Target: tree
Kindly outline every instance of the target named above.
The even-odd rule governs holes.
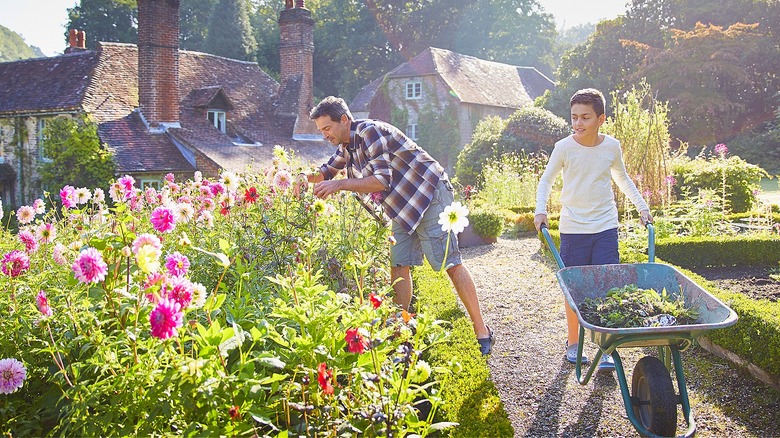
[[[205,47],[209,53],[233,59],[246,60],[252,60],[257,47],[250,24],[247,6],[244,0],[219,0],[213,11],[209,20],[208,32],[206,36]]]
[[[137,43],[137,5],[136,0],[81,0],[79,5],[68,9],[69,22],[66,29],[78,29],[86,32],[86,48],[95,49],[97,41],[105,41],[131,43]],[[68,31],[65,31],[65,42],[68,42]]]
[[[202,52],[206,51],[205,39],[206,40],[209,19],[217,3],[217,0],[181,0],[179,11],[180,20],[179,24],[180,28],[180,48],[186,50],[200,51]]]
[[[71,185],[77,187],[107,187],[114,176],[114,164],[110,154],[100,143],[97,133],[97,125],[85,116],[78,118],[73,118],[66,116],[59,116],[47,122],[43,132],[44,140],[44,154],[52,160],[43,164],[40,169],[41,186],[46,190],[57,190],[65,185]]]
[[[670,47],[661,50],[646,46],[638,46],[645,51],[645,61],[640,69],[630,76],[629,80],[637,81],[644,77],[659,93],[659,98],[669,101],[673,133],[677,138],[698,144],[706,144],[732,137],[740,131],[773,119],[774,97],[768,90],[777,90],[780,85],[776,72],[780,64],[780,53],[774,43],[760,28],[759,24],[735,24],[726,28],[698,23],[692,31],[673,30],[674,42]]]
[[[20,35],[1,25],[0,26],[0,62],[14,61],[45,56],[37,47],[28,46]]]

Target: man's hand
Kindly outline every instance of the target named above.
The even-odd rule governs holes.
[[[534,217],[534,224],[537,231],[538,233],[539,231],[540,233],[542,224],[549,227],[546,214],[536,214]]]
[[[293,183],[292,188],[292,192],[295,197],[300,197],[301,194],[307,190],[309,181],[308,180],[308,176],[304,173],[299,173]]]
[[[344,180],[326,180],[317,183],[314,185],[313,194],[319,198],[324,199],[337,192],[343,189],[341,186]]]

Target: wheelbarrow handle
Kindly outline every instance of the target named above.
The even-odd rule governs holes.
[[[547,225],[543,223],[540,228],[540,230],[548,246],[560,269],[563,269],[565,266],[558,250],[549,233]],[[648,232],[648,262],[653,263],[655,260],[655,226],[651,223],[646,223],[645,226]]]
[[[548,228],[546,224],[542,223],[540,229],[541,232],[549,248],[559,267],[559,269],[563,269],[565,266],[558,250],[549,233]]]

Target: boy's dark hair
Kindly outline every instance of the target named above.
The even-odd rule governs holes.
[[[579,104],[591,105],[598,117],[605,113],[606,104],[604,95],[599,90],[592,88],[585,88],[587,89],[582,89],[575,92],[570,101],[570,105]]]
[[[339,121],[342,115],[346,115],[350,121],[353,121],[354,119],[345,101],[341,98],[329,96],[324,99],[309,112],[310,119],[314,120],[323,116],[328,116],[333,121]]]

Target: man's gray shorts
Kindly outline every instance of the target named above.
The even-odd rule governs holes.
[[[404,266],[422,266],[423,254],[433,268],[438,271],[441,267],[445,252],[447,250],[447,269],[462,263],[460,251],[458,247],[457,235],[453,233],[448,233],[442,230],[442,226],[438,223],[440,213],[454,201],[453,187],[448,180],[440,180],[437,186],[430,205],[424,214],[421,222],[412,234],[409,234],[394,221],[392,223],[392,230],[396,243],[391,249],[391,266],[395,267]],[[449,243],[449,250],[445,249]]]

